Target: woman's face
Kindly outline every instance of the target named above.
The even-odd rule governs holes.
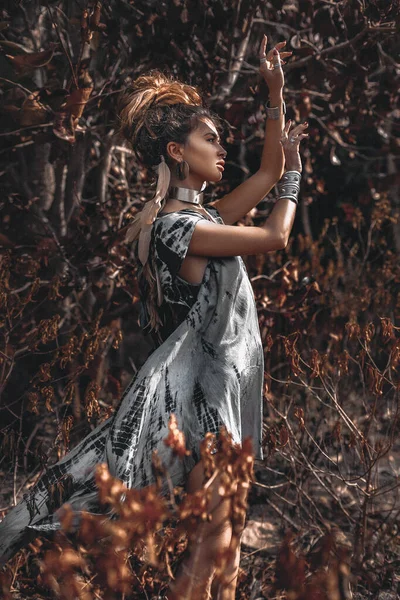
[[[189,177],[199,179],[199,182],[217,182],[222,179],[225,163],[224,159],[227,153],[221,145],[218,132],[213,122],[208,119],[200,120],[197,127],[189,136],[183,148],[183,157],[189,164],[190,173]]]

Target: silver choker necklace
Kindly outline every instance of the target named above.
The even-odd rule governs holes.
[[[175,199],[180,201],[202,206],[204,200],[204,196],[203,192],[198,190],[180,187],[172,186],[169,190],[169,199]],[[202,190],[205,186],[203,185]]]

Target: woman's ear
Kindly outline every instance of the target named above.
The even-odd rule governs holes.
[[[178,162],[182,159],[183,153],[183,145],[172,141],[167,144],[166,149],[169,156],[170,157],[177,162]]]

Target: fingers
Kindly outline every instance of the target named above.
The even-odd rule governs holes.
[[[305,130],[308,126],[308,123],[306,122],[303,123],[298,125],[293,126],[295,127],[290,131],[290,135],[293,137],[298,136],[296,135],[304,134]],[[304,135],[309,135],[307,134],[306,134]]]
[[[284,65],[285,65],[287,61],[283,59],[290,57],[293,53],[293,52],[289,51],[291,52],[280,52],[281,64]]]
[[[287,136],[289,132],[292,122],[290,119],[286,122],[284,129],[285,130],[283,130],[286,135]]]
[[[273,50],[272,61],[274,69],[275,67],[279,68],[281,65],[281,58],[279,52],[275,47]]]
[[[265,56],[265,53],[268,39],[265,33],[261,42],[260,49],[259,57],[262,58]]]
[[[286,123],[282,132],[281,143],[285,151],[298,151],[300,142],[306,138],[310,135],[304,131],[309,127],[307,122],[297,125],[293,124],[293,122],[289,119]]]
[[[265,33],[261,41],[259,53],[260,65],[260,72],[266,72],[266,70],[280,69],[287,62],[283,59],[286,59],[294,53],[291,51],[286,51],[284,52],[280,50],[285,47],[286,41],[279,42],[272,48],[266,53],[268,39]]]
[[[296,125],[291,119],[287,119],[289,120],[285,123],[284,130],[287,134],[290,130],[291,125],[294,128],[290,131],[292,135],[296,135],[300,133],[303,133],[304,131],[308,126],[308,122],[306,122]]]
[[[266,62],[268,68],[271,68],[271,62],[276,66],[280,66],[286,63],[285,59],[291,56],[294,52],[290,51],[281,52],[281,49],[285,47],[286,41],[279,42],[271,49],[266,53],[268,39],[265,33],[261,41],[259,53],[259,58],[263,63]],[[275,57],[278,53],[279,62]]]
[[[281,60],[290,57],[293,53],[291,51],[289,52],[279,52],[279,54],[281,61],[282,64],[285,64],[286,62],[287,61]],[[268,61],[272,61],[275,53],[274,52],[275,48],[278,49],[277,47],[278,45],[273,48],[267,53],[266,57]]]

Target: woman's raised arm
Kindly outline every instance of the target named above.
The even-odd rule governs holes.
[[[259,170],[227,195],[211,204],[217,208],[226,224],[233,224],[245,215],[263,199],[280,178],[283,172],[284,159],[280,140],[284,124],[283,105],[283,92],[284,78],[281,61],[292,53],[281,51],[287,42],[280,42],[265,55],[267,36],[263,37],[260,49],[260,73],[268,85],[269,89],[269,106],[277,109],[274,118],[267,118],[262,156]]]
[[[300,141],[309,135],[305,133],[308,123],[298,125],[291,129],[291,121],[287,122],[281,137],[281,145],[285,158],[285,171],[293,183],[283,187],[278,199],[266,222],[261,227],[243,227],[217,224],[203,220],[198,222],[194,230],[188,250],[188,255],[207,256],[239,256],[257,254],[282,249],[287,245],[290,233],[293,225],[296,209],[296,202],[285,195],[285,189],[289,196],[294,188],[299,188],[300,178],[296,173],[301,173],[302,168],[299,150]]]

